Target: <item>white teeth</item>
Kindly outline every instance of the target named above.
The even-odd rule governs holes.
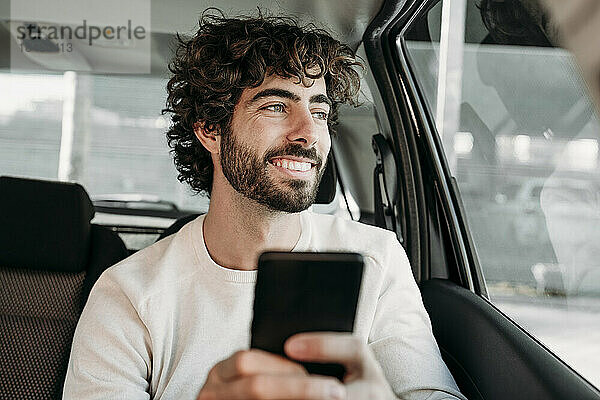
[[[311,163],[295,161],[291,160],[281,159],[277,159],[272,162],[274,165],[280,167],[292,170],[305,172],[306,171],[310,170],[312,166]]]

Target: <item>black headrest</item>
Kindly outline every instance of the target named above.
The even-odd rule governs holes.
[[[332,202],[334,198],[336,193],[337,183],[337,175],[334,163],[334,158],[331,152],[327,160],[326,167],[319,186],[315,202],[317,204],[328,204]]]
[[[37,180],[2,176],[0,180],[0,267],[71,272],[78,272],[85,269],[88,257],[91,227],[90,222],[94,215],[94,209],[89,197],[84,188],[78,184]]]

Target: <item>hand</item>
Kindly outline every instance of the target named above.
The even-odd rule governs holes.
[[[344,387],[337,379],[319,376],[309,376],[305,369],[299,364],[279,356],[259,350],[253,349],[245,351],[239,351],[228,358],[218,363],[210,370],[207,379],[196,400],[276,399],[281,400],[340,400],[345,399],[345,392]]]
[[[300,361],[338,363],[344,365],[347,371],[343,382],[346,388],[346,400],[360,400],[364,399],[377,400],[397,399],[384,375],[382,370],[367,344],[363,342],[358,338],[346,333],[301,333],[293,336],[286,341],[284,348],[286,353],[289,357]]]

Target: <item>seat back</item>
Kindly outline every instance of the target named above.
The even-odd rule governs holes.
[[[90,289],[103,270],[127,256],[123,241],[112,231],[90,223],[94,213],[93,205],[84,189],[79,184],[43,181],[0,176],[0,333],[0,398],[23,399],[57,399],[61,398],[74,330]]]

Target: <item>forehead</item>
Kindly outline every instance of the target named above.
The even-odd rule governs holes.
[[[283,78],[277,75],[268,75],[259,87],[244,89],[241,96],[240,103],[250,99],[256,94],[261,91],[274,88],[287,90],[297,95],[302,99],[307,99],[316,94],[322,94],[326,95],[326,85],[323,77],[315,80],[306,78],[304,83],[297,81],[299,80],[295,77],[291,78]],[[306,82],[309,86],[304,85]]]

